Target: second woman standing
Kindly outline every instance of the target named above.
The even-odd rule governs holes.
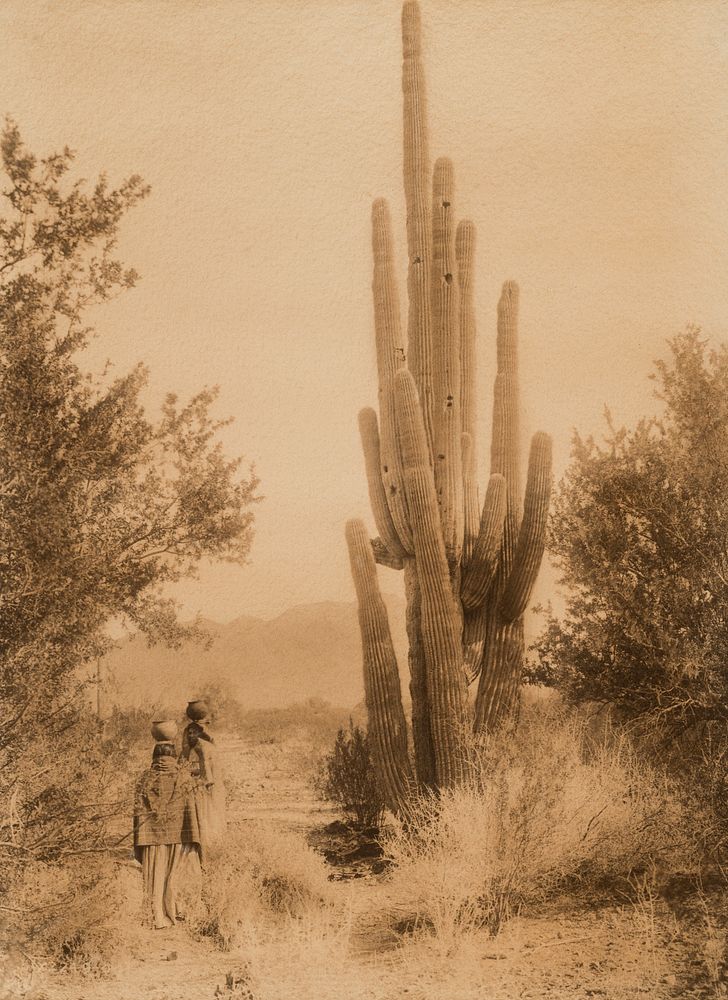
[[[188,703],[187,716],[191,720],[183,732],[182,749],[182,756],[188,760],[196,786],[195,801],[197,809],[200,835],[203,849],[220,840],[225,832],[225,793],[224,786],[219,770],[214,740],[207,727],[209,712],[204,702],[196,701]]]

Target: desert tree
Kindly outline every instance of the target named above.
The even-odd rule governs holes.
[[[550,613],[536,646],[535,678],[557,685],[572,702],[609,704],[621,719],[655,722],[670,737],[716,724],[723,728],[728,717],[728,349],[724,344],[712,350],[697,328],[690,328],[670,341],[667,357],[657,362],[653,376],[661,409],[659,416],[640,419],[632,429],[615,427],[609,418],[604,439],[574,435],[570,464],[556,492],[549,531],[549,545],[561,578],[565,603],[563,614]]]
[[[211,415],[216,391],[203,389],[187,402],[168,395],[157,417],[149,416],[141,400],[147,374],[142,364],[117,377],[85,371],[83,351],[96,332],[88,324],[89,311],[135,285],[137,274],[117,260],[116,243],[123,216],[146,196],[149,189],[136,175],[115,187],[103,175],[93,184],[74,178],[74,156],[68,149],[41,159],[27,149],[14,122],[8,121],[1,138],[4,210],[0,218],[0,792],[5,806],[0,822],[0,851],[6,876],[16,860],[55,861],[74,851],[103,847],[114,804],[109,800],[110,772],[118,765],[113,747],[105,746],[86,711],[84,668],[107,648],[107,623],[121,619],[153,640],[179,641],[185,634],[168,586],[193,574],[203,558],[244,562],[251,546],[257,482],[254,472],[224,453],[219,433],[222,422]]]

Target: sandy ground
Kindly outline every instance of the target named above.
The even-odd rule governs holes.
[[[334,883],[351,910],[348,981],[332,988],[329,976],[320,994],[294,979],[291,995],[307,1000],[350,1000],[353,980],[371,983],[371,992],[359,989],[354,995],[375,1000],[472,1000],[538,1000],[545,998],[624,1000],[634,997],[717,999],[727,994],[719,981],[706,986],[706,942],[696,936],[688,940],[661,900],[641,908],[615,906],[586,908],[553,903],[537,914],[512,918],[494,940],[483,933],[454,964],[445,953],[433,953],[442,944],[409,948],[406,962],[397,946],[397,913],[385,880],[372,876]],[[184,925],[162,931],[141,931],[135,957],[103,979],[83,979],[32,968],[25,955],[9,955],[0,985],[0,1000],[214,1000],[259,1000],[243,986],[231,989],[225,984],[245,979],[245,956],[217,952],[209,943],[192,940]],[[301,762],[307,751],[305,742],[251,744],[232,738],[219,742],[233,804],[228,814],[229,824],[237,826],[253,820],[264,820],[305,833],[332,820],[336,814],[317,800],[302,778]],[[138,867],[130,863],[126,872],[132,905],[141,897],[141,881]],[[725,942],[720,936],[714,945],[719,951]]]

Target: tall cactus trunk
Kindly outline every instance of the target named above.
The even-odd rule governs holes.
[[[427,439],[414,381],[408,371],[402,370],[394,377],[406,495],[411,516],[416,563],[421,594],[421,632],[424,649],[426,687],[437,784],[443,787],[453,786],[464,776],[464,760],[462,738],[466,717],[466,692],[458,614],[450,583],[450,576],[441,527],[434,481],[429,462]]]
[[[467,772],[463,742],[467,724],[481,732],[494,728],[517,702],[523,659],[523,618],[542,559],[551,479],[550,438],[537,433],[531,447],[525,496],[521,492],[517,333],[518,287],[506,281],[499,303],[490,474],[481,509],[478,484],[479,454],[476,387],[476,338],[473,287],[475,228],[467,219],[455,225],[453,168],[449,159],[439,158],[430,179],[419,5],[415,0],[406,0],[403,9],[404,182],[407,218],[407,348],[403,345],[389,212],[385,200],[377,199],[372,210],[373,286],[380,420],[372,409],[361,411],[360,426],[370,498],[378,536],[367,546],[362,522],[349,523],[347,534],[360,611],[367,705],[378,770],[392,808],[400,808],[412,789],[447,787],[462,781]],[[405,570],[414,768],[408,757],[397,669],[382,600],[377,588],[375,563]],[[470,717],[467,685],[479,678],[474,718]]]
[[[409,647],[408,658],[410,677],[411,714],[415,772],[418,785],[422,790],[436,788],[436,778],[434,748],[430,725],[424,646],[422,636],[421,594],[415,559],[410,558],[405,561],[404,570],[406,605],[406,625]]]

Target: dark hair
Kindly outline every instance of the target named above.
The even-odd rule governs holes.
[[[194,737],[198,739],[202,739],[213,744],[214,741],[212,737],[199,722],[193,721],[188,724],[186,730],[188,737]]]
[[[156,761],[163,757],[177,757],[176,746],[170,742],[157,742],[154,747],[153,752],[153,761]]]

